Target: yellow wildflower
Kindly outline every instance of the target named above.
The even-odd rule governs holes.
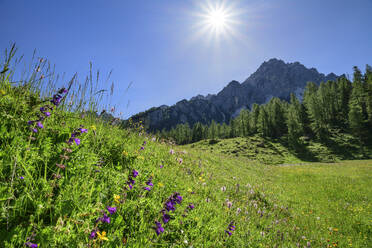
[[[98,237],[100,240],[104,240],[108,241],[108,238],[106,236],[106,232],[104,231],[103,230],[102,234],[99,232],[97,232]]]
[[[120,196],[115,194],[114,195],[114,201],[119,204],[120,203],[119,199],[120,201]]]
[[[89,127],[93,130],[96,130],[96,126],[94,125],[93,125]]]
[[[158,184],[159,187],[164,187],[164,184],[160,182]]]
[[[191,187],[190,189],[189,187],[187,191],[191,193],[192,191]]]

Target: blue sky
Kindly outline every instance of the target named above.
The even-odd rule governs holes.
[[[115,83],[115,93],[110,103],[116,106],[117,113],[123,112],[126,117],[154,106],[171,105],[183,99],[188,99],[198,94],[218,93],[230,80],[243,81],[258,68],[261,63],[273,57],[289,62],[299,61],[308,67],[313,67],[326,74],[333,72],[337,74],[352,73],[352,68],[355,64],[364,70],[365,64],[372,64],[372,0],[314,0],[310,1],[292,0],[209,1],[183,0],[137,0],[133,1],[115,0],[65,0],[61,1],[21,0],[0,0],[0,22],[2,26],[0,36],[0,49],[8,48],[12,42],[16,42],[20,53],[29,58],[35,48],[38,55],[49,59],[56,67],[57,72],[66,74],[66,78],[71,77],[76,71],[82,80],[89,72],[89,61],[104,75],[113,70],[110,81]],[[202,24],[205,19],[200,15],[205,14],[208,3],[212,6],[224,6],[230,15],[229,34],[223,33],[210,35],[208,28]],[[128,92],[124,93],[130,82],[134,82]],[[101,88],[110,88],[102,82]]]

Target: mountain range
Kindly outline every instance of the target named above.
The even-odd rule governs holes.
[[[213,120],[219,123],[227,122],[232,118],[236,117],[242,109],[249,108],[255,103],[260,104],[267,103],[273,96],[288,101],[292,92],[300,99],[302,99],[302,95],[306,86],[307,82],[313,82],[317,84],[331,80],[335,80],[339,77],[333,73],[327,75],[320,73],[314,68],[307,68],[299,62],[287,63],[279,59],[273,58],[261,64],[261,66],[242,83],[234,80],[228,83],[221,91],[216,94],[209,94],[206,96],[198,95],[188,100],[184,99],[171,106],[163,105],[159,107],[154,107],[144,112],[139,113],[131,117],[134,122],[140,121],[144,122],[149,131],[161,130],[165,128],[168,130],[178,124],[187,123],[191,126],[198,122],[205,124],[209,123]]]

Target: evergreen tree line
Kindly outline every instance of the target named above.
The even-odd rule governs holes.
[[[246,109],[241,111],[239,115],[235,119],[231,119],[229,123],[224,123],[220,124],[213,121],[208,125],[197,123],[190,127],[189,124],[180,124],[168,131],[163,130],[157,134],[162,138],[171,138],[178,144],[185,144],[195,142],[204,139],[219,139],[238,137],[245,137],[255,135],[259,135],[266,138],[282,138],[287,139],[289,144],[294,147],[300,144],[304,137],[308,137],[310,139],[325,140],[333,134],[342,132],[351,134],[362,142],[366,143],[372,136],[372,71],[371,67],[367,65],[364,75],[357,67],[354,67],[353,82],[344,77],[340,77],[336,82],[330,81],[318,85],[312,82],[308,83],[305,89],[302,102],[292,93],[290,97],[290,102],[285,101],[275,97],[271,99],[268,103],[260,105],[254,103],[251,110]]]

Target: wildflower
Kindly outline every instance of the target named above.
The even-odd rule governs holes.
[[[132,171],[132,175],[135,179],[137,177],[138,173],[138,171],[134,170]]]
[[[164,232],[164,228],[162,226],[160,222],[156,221],[155,220],[156,228],[155,226],[155,230],[157,234],[158,236],[159,234]]]
[[[174,211],[175,210],[174,203],[175,202],[169,201],[165,203],[165,209],[168,211]]]
[[[92,230],[92,231],[89,237],[90,239],[94,239],[95,238],[97,233],[96,230]]]
[[[173,149],[170,149],[170,154],[174,154],[175,153]]]
[[[165,213],[164,212],[162,219],[164,224],[168,223],[170,219],[170,215],[169,215]]]
[[[221,191],[224,192],[226,191],[226,186],[222,186],[224,187],[221,187]]]
[[[76,145],[80,145],[81,141],[79,138],[75,138],[74,140],[76,144]]]
[[[110,214],[114,214],[116,212],[117,208],[115,207],[111,207],[107,206],[106,208]]]
[[[181,158],[178,159],[179,164],[182,164],[183,163],[183,159]]]
[[[143,145],[140,149],[140,150],[144,150],[145,149]]]
[[[145,187],[143,188],[147,191],[151,191],[151,188],[149,187]]]
[[[145,140],[143,143],[143,145],[144,147],[147,143]]]
[[[164,187],[164,184],[160,182],[158,184],[159,187]]]
[[[93,125],[89,127],[91,128],[91,129],[95,131],[96,130],[96,126],[94,125]]]
[[[194,209],[195,205],[194,207],[194,204],[190,203],[188,206],[188,207],[190,210]]]
[[[241,208],[237,208],[236,212],[237,216],[241,211]]]
[[[30,242],[26,242],[25,245],[28,247],[33,248],[37,248],[38,246],[39,245]]]
[[[37,133],[39,131],[35,128],[30,129],[33,131],[31,132]]]
[[[120,201],[120,196],[115,194],[114,195],[114,200],[118,205],[120,202],[119,199]]]
[[[227,228],[228,229],[224,231],[226,232],[229,236],[231,236],[233,231],[235,230],[234,221],[231,221]]]
[[[109,218],[105,212],[103,216],[103,217],[98,218],[96,221],[97,222],[101,221],[103,223],[110,223],[110,216]]]
[[[44,112],[45,116],[48,117],[52,114],[49,112]]]
[[[227,201],[226,204],[228,208],[231,208],[232,206],[232,202],[231,201]]]
[[[22,180],[25,178],[22,176],[18,177]]]
[[[165,165],[160,165],[160,168],[163,168],[164,166]]]
[[[79,131],[82,133],[86,133],[89,131],[87,129],[83,128],[79,128]]]
[[[108,241],[108,238],[106,236],[106,232],[104,231],[103,230],[102,234],[99,232],[97,232],[98,238],[103,241],[104,240]]]
[[[187,191],[190,193],[192,192],[192,189],[190,188],[189,187]]]

